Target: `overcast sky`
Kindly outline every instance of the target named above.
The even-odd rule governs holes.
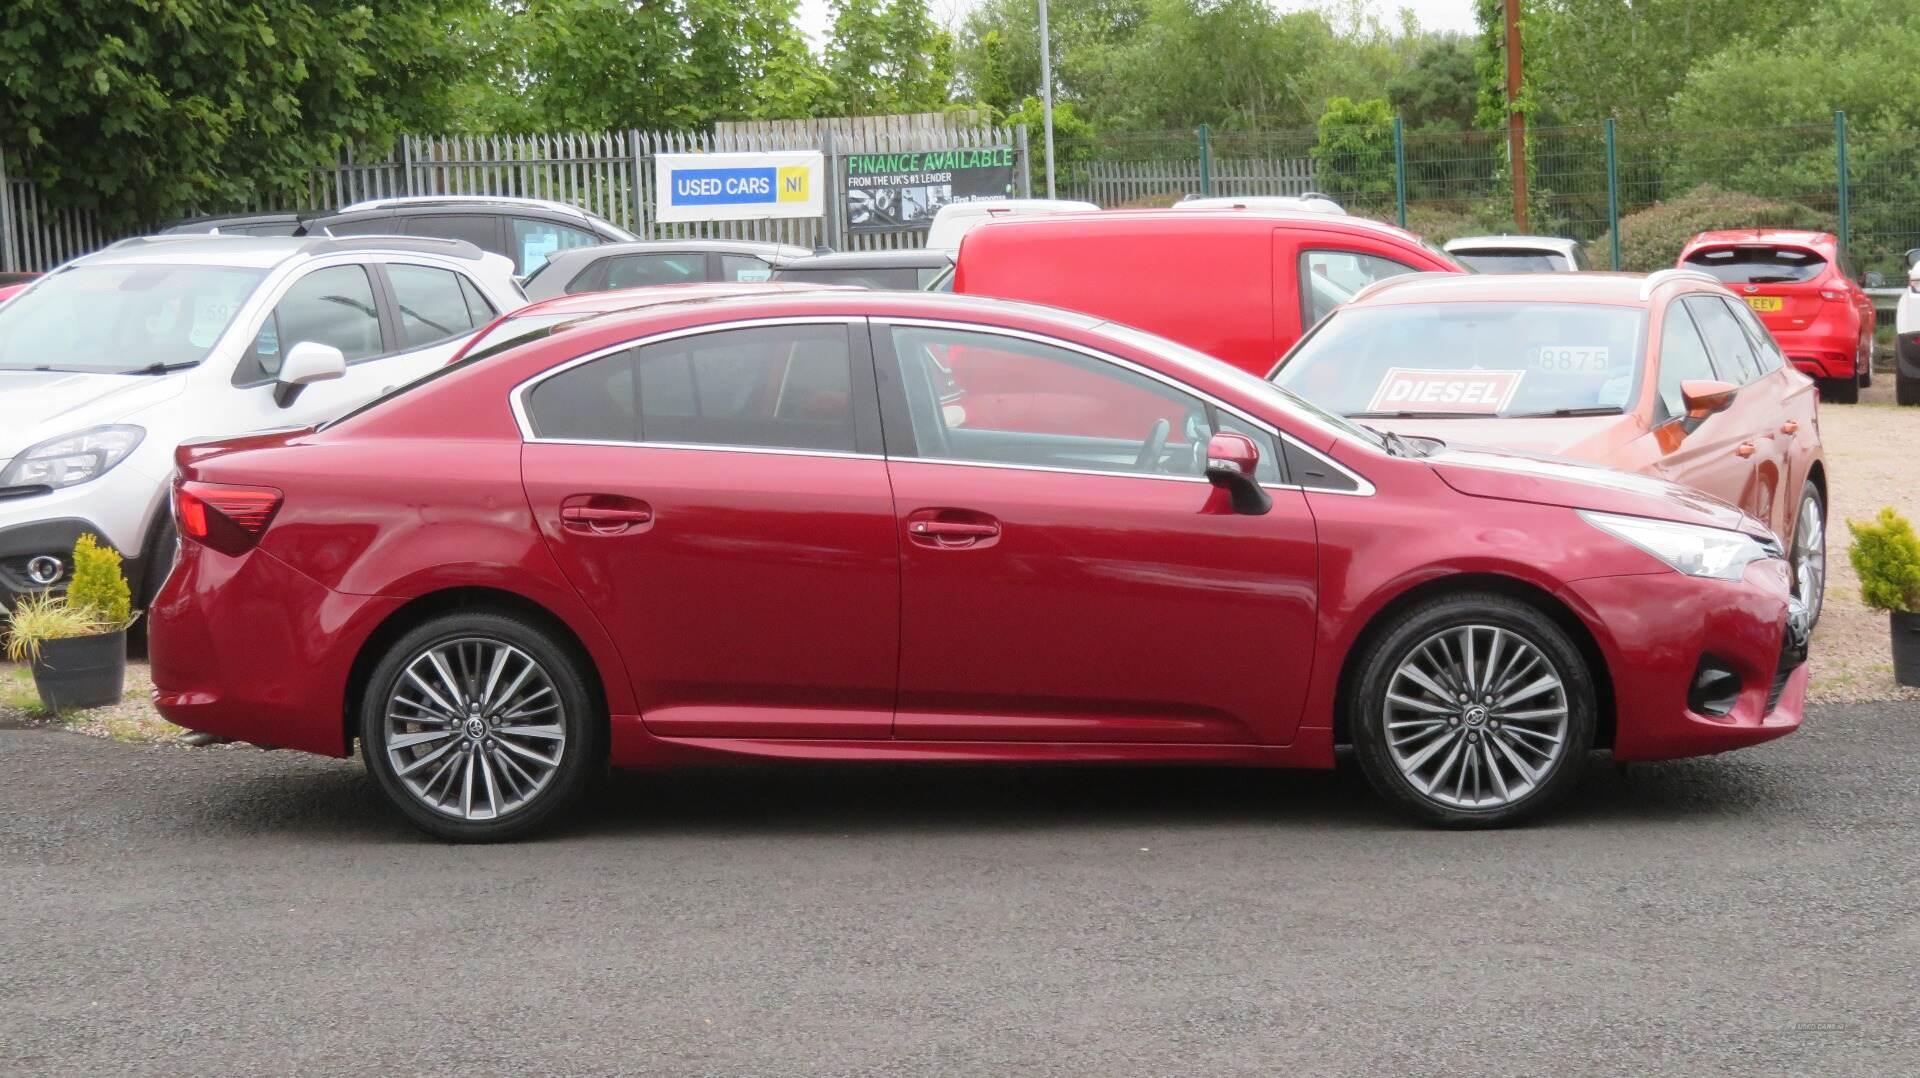
[[[1398,9],[1407,8],[1415,12],[1422,28],[1444,31],[1469,32],[1475,29],[1473,0],[1370,0],[1371,5],[1389,25],[1396,21]],[[816,45],[823,41],[830,26],[828,0],[801,0],[801,24]],[[928,0],[936,18],[951,25],[958,22],[975,0]],[[1276,7],[1294,9],[1315,6],[1310,0],[1276,0]]]

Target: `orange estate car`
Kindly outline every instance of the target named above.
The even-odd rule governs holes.
[[[1675,269],[1651,274],[1404,275],[1375,282],[1326,318],[1281,359],[1269,379],[1325,409],[1400,435],[1558,455],[1678,481],[1738,506],[1773,528],[1787,543],[1799,595],[1811,620],[1818,617],[1824,583],[1827,490],[1814,381],[1794,368],[1755,313],[1707,273]]]

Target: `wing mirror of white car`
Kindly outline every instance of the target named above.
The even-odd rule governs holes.
[[[344,377],[346,365],[343,353],[336,347],[311,341],[294,344],[287,352],[277,376],[275,403],[282,407],[290,406],[306,385]]]

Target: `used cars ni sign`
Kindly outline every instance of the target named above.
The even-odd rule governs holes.
[[[505,839],[548,823],[594,770],[738,756],[845,760],[1195,762],[1326,768],[1346,742],[1379,792],[1423,819],[1456,827],[1509,823],[1566,793],[1593,747],[1633,760],[1709,753],[1778,738],[1802,722],[1805,630],[1781,548],[1764,525],[1723,502],[1656,478],[1371,432],[1180,345],[1088,316],[957,296],[824,292],[664,304],[582,320],[500,351],[481,353],[326,426],[181,448],[175,502],[184,549],[153,610],[153,672],[161,713],[189,729],[340,757],[358,743],[382,790],[419,827],[454,840]],[[1003,365],[996,408],[952,408],[946,362]],[[1019,370],[1046,391],[1020,408]],[[1095,416],[1096,432],[1075,433],[1060,415]],[[1110,432],[1117,414],[1139,419],[1130,435]]]

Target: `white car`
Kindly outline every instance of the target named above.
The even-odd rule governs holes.
[[[1920,405],[1920,262],[1914,262],[1910,267],[1907,288],[1901,295],[1897,306],[1895,323],[1896,339],[1896,400],[1899,405]],[[1909,251],[1909,257],[1920,256],[1920,251]]]
[[[90,532],[123,554],[138,607],[155,593],[174,549],[166,495],[177,445],[189,439],[315,424],[443,366],[464,341],[502,313],[525,305],[508,260],[461,241],[404,237],[300,238],[182,235],[128,240],[63,265],[0,307],[0,605],[64,582],[75,539]]]
[[[995,199],[950,203],[938,209],[930,225],[925,248],[957,255],[962,239],[967,232],[988,220],[1003,217],[1093,211],[1100,209],[1095,203],[1075,200],[1029,198],[1025,199]]]
[[[1473,271],[1483,273],[1573,272],[1590,270],[1591,266],[1580,243],[1570,238],[1522,235],[1498,235],[1456,238],[1445,243],[1444,250]]]

